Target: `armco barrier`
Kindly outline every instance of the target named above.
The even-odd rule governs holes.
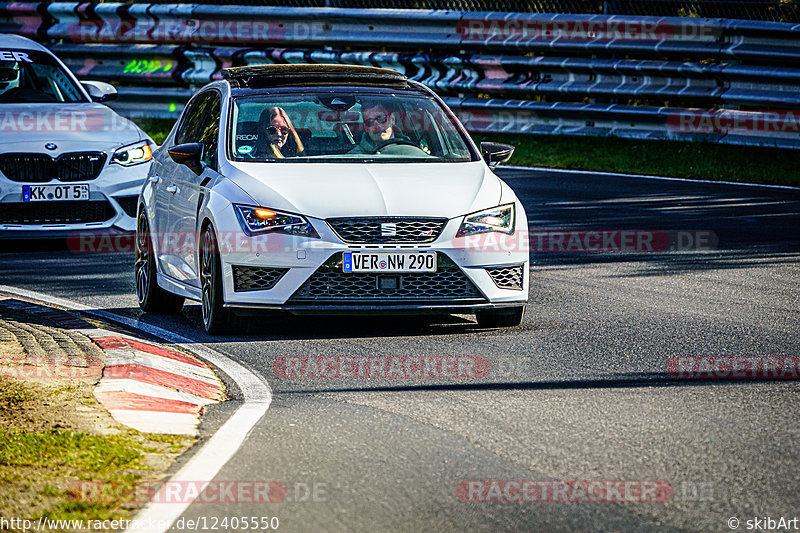
[[[761,20],[781,22],[800,22],[800,6],[796,2],[784,0],[608,0],[598,1],[576,0],[369,0],[278,0],[195,0],[187,3],[268,5],[277,3],[289,7],[323,7],[389,9],[440,9],[470,11],[490,11],[588,14],[650,16],[675,16]],[[182,3],[172,0],[159,0],[152,3]]]
[[[0,3],[0,30],[37,38],[50,46],[81,78],[115,82],[122,96],[112,105],[131,117],[175,118],[194,89],[218,77],[226,66],[271,63],[350,63],[393,68],[441,93],[473,131],[586,135],[615,135],[638,138],[678,139],[800,148],[800,24],[718,19],[414,10],[388,10],[180,4]]]

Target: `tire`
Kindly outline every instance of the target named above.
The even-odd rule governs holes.
[[[524,305],[517,307],[501,309],[483,310],[476,311],[476,318],[479,326],[488,328],[509,327],[519,326],[521,324],[525,309]]]
[[[240,328],[241,320],[229,310],[224,308],[224,294],[222,284],[222,269],[218,249],[218,245],[213,226],[209,225],[201,232],[199,255],[201,285],[202,295],[201,299],[203,326],[206,332],[211,335],[215,335],[234,332]]]
[[[135,266],[136,290],[139,306],[145,313],[154,314],[174,314],[180,312],[184,303],[184,298],[168,292],[157,285],[157,271],[148,221],[142,208],[137,218],[137,224],[135,246]]]

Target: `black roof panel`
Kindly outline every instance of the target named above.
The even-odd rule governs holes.
[[[406,76],[396,71],[368,66],[332,64],[268,64],[226,68],[222,70],[223,77],[233,85],[244,87],[256,88],[287,85],[291,85],[346,84],[361,84],[373,86],[400,87],[407,87]]]

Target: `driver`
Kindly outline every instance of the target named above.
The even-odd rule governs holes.
[[[0,95],[19,87],[21,82],[21,72],[18,68],[14,68],[14,63],[4,62],[0,62]]]
[[[379,100],[371,100],[363,99],[361,103],[364,133],[360,141],[349,153],[354,154],[379,153],[383,146],[395,146],[399,144],[412,144],[409,138],[401,134],[396,128],[396,116]],[[397,143],[387,142],[393,140]]]

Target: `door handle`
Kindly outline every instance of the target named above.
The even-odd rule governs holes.
[[[149,181],[153,183],[157,183],[160,181],[160,177],[157,175],[152,175],[148,178],[149,180]]]
[[[175,194],[179,191],[178,187],[175,185],[171,185],[167,187],[166,186],[166,191],[170,193]]]

